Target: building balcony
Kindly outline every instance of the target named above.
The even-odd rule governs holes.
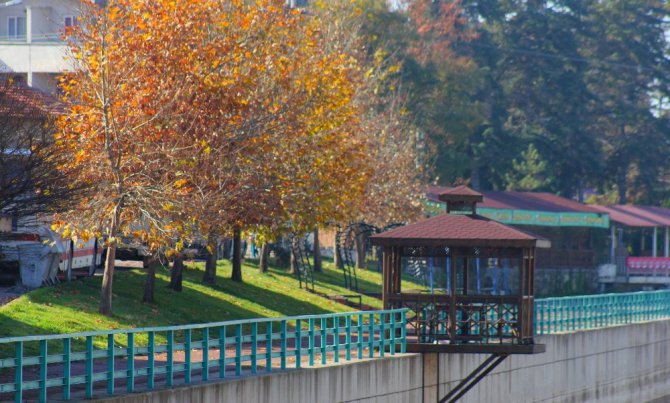
[[[59,34],[44,34],[42,35],[32,35],[31,39],[17,37],[13,38],[4,37],[0,37],[0,73],[61,73],[70,69],[70,65],[67,61],[66,56],[67,47],[66,43],[62,41]]]

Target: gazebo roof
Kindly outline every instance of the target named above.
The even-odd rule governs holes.
[[[442,191],[438,195],[439,200],[444,201],[448,201],[463,200],[480,202],[483,201],[483,195],[480,193],[466,186],[462,185]]]
[[[442,214],[412,224],[387,231],[371,237],[373,244],[388,246],[440,246],[444,245],[457,246],[506,247],[550,247],[550,242],[542,237],[517,229],[479,215],[466,214]]]

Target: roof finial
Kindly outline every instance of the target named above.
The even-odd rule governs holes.
[[[439,200],[446,203],[446,209],[447,213],[466,213],[470,210],[472,215],[476,215],[476,204],[483,201],[483,195],[480,193],[464,185],[462,185],[450,189],[439,194],[438,196]]]

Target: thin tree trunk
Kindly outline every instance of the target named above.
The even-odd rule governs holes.
[[[334,264],[336,268],[342,268],[342,262],[340,258],[340,249],[339,245],[337,241],[337,236],[336,238],[333,250],[334,251],[333,258]]]
[[[69,240],[68,259],[66,277],[68,282],[72,281],[72,273],[74,254],[74,241],[75,240],[71,239]]]
[[[619,204],[626,204],[627,202],[627,180],[625,171],[624,171],[619,174],[617,187],[618,187]]]
[[[241,231],[238,227],[234,231],[233,251],[232,262],[232,271],[231,280],[238,282],[242,282],[241,255]]]
[[[89,269],[89,276],[93,276],[94,275],[96,271],[98,266],[97,263],[97,258],[99,247],[100,249],[99,243],[97,237],[94,242],[93,256],[91,265]]]
[[[101,289],[101,297],[99,310],[101,314],[111,316],[112,312],[112,288],[115,263],[115,257],[117,245],[117,239],[116,241],[118,223],[120,216],[121,205],[119,203],[115,208],[112,217],[109,233],[110,240],[108,246],[108,250],[106,258]]]
[[[261,247],[260,255],[259,270],[262,273],[266,273],[268,270],[269,247],[267,242],[265,242]]]
[[[218,253],[216,245],[216,240],[214,236],[210,234],[210,241],[208,249],[208,253],[206,262],[204,275],[202,280],[204,284],[216,284],[216,266],[218,258]]]
[[[290,257],[289,274],[296,274],[298,269],[297,266],[298,262],[294,252],[296,250],[297,246],[297,238],[293,237],[291,241]]]
[[[184,267],[183,260],[183,255],[178,253],[174,257],[170,283],[168,287],[176,291],[182,291],[183,285],[183,271]]]
[[[147,268],[147,277],[144,290],[143,302],[152,303],[154,302],[155,277],[156,267],[156,262],[154,257],[145,256],[143,260],[143,265],[146,270]]]
[[[231,251],[231,244],[230,239],[225,239],[223,242],[223,254],[222,258],[232,260]]]
[[[319,236],[319,230],[316,226],[313,232],[313,252],[314,270],[317,272],[323,272],[322,264],[322,260],[320,247]]]
[[[356,268],[359,269],[365,268],[366,248],[364,236],[363,234],[360,234],[355,237],[355,245],[357,254],[356,259]]]

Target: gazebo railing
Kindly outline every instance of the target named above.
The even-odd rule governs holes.
[[[0,401],[12,398],[18,403],[26,399],[44,402],[53,398],[65,400],[122,392],[131,392],[245,375],[334,363],[344,360],[379,357],[406,352],[405,309],[386,310],[245,320],[178,326],[159,327],[39,336],[0,338]]]
[[[523,321],[520,308],[524,303],[524,298],[516,296],[458,296],[453,299],[448,295],[444,294],[406,294],[387,295],[387,301],[393,308],[405,308],[409,310],[407,315],[408,331],[409,337],[419,343],[447,342],[452,343],[478,343],[482,344],[499,343],[510,343],[519,344],[524,343],[527,338],[532,337],[532,329],[527,330],[528,335],[522,333]]]

